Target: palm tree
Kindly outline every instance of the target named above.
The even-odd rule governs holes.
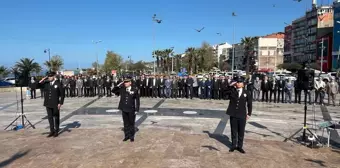
[[[182,55],[180,54],[176,54],[175,56],[174,54],[175,64],[175,70],[176,72],[180,72],[181,65],[181,61]]]
[[[173,49],[169,48],[171,49],[167,49],[163,50],[164,54],[164,66],[165,64],[164,68],[167,69],[167,73],[171,74],[169,73],[170,71],[169,66],[170,68],[169,64],[170,60],[169,62],[170,58],[170,55],[173,51]]]
[[[13,69],[19,73],[21,74],[20,77],[21,78],[23,83],[22,83],[25,87],[28,83],[28,79],[31,72],[36,71],[42,68],[40,66],[37,62],[34,62],[34,59],[24,58],[23,58],[19,60],[21,61],[16,62],[16,63]]]
[[[192,66],[195,53],[195,49],[194,47],[190,47],[188,48],[187,48],[185,52],[188,60],[188,71],[191,75],[192,73]]]
[[[63,64],[63,60],[61,56],[57,55],[53,56],[52,56],[50,60],[51,61],[47,61],[43,64],[50,69],[50,70],[55,72],[60,70],[63,66],[64,62]]]
[[[153,58],[156,58],[157,69],[159,69],[160,58],[162,53],[161,52],[160,50],[157,50],[153,51]]]
[[[243,62],[246,66],[246,71],[247,75],[251,72],[255,70],[254,66],[255,62],[254,55],[254,50],[255,43],[258,38],[256,37],[245,37],[241,39],[241,43],[244,47],[244,55],[245,57]]]
[[[10,73],[8,69],[4,66],[0,66],[0,76],[2,77],[6,76]]]

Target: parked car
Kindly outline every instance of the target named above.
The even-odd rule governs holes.
[[[13,77],[7,77],[9,78],[5,78],[3,81],[10,83],[13,85],[15,85],[15,78]]]
[[[6,81],[0,80],[0,87],[12,86],[13,84]]]

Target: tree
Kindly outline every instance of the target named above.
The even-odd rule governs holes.
[[[10,72],[5,66],[0,66],[0,76],[4,77],[8,75]]]
[[[64,62],[61,56],[57,55],[55,55],[51,57],[50,61],[47,61],[43,64],[52,71],[57,72],[55,71],[60,71],[64,64]]]
[[[188,48],[187,48],[185,52],[188,62],[188,73],[192,74],[192,69],[193,61],[195,54],[195,49],[194,47],[190,47]]]
[[[292,72],[295,72],[302,68],[303,66],[300,64],[294,62],[292,63],[285,63],[277,65],[277,68],[280,69],[285,69]]]
[[[117,54],[112,51],[107,51],[106,57],[103,67],[103,71],[107,74],[111,73],[112,70],[117,70],[119,72],[122,67],[121,66],[123,59],[120,55]]]
[[[162,55],[162,51],[160,50],[157,50],[153,51],[153,58],[156,58],[156,62],[157,68],[156,68],[158,72],[160,60],[160,58]]]
[[[135,71],[144,72],[147,68],[147,67],[143,61],[139,61],[131,65],[131,70]]]
[[[170,63],[169,65],[170,61],[170,56],[173,52],[173,49],[171,48],[169,49],[167,49],[163,50],[164,64],[164,66],[163,72],[165,71],[164,69],[166,69],[168,74],[170,74]]]
[[[182,55],[181,54],[178,54],[174,55],[175,69],[176,72],[180,72],[181,64]]]
[[[243,62],[246,66],[246,70],[247,76],[250,72],[254,72],[256,68],[255,66],[255,62],[256,62],[254,58],[255,58],[254,55],[255,52],[254,51],[255,44],[258,38],[259,37],[245,37],[241,39],[241,43],[244,47],[244,57],[245,55]]]
[[[207,71],[211,69],[217,65],[217,58],[214,52],[213,46],[212,48],[207,42],[203,42],[198,52],[199,56],[199,60],[198,64],[199,68],[202,72]]]
[[[20,77],[23,81],[22,85],[26,86],[28,85],[29,77],[30,73],[38,70],[41,69],[40,65],[36,62],[34,62],[34,59],[24,58],[23,58],[19,60],[21,61],[16,62],[16,63],[13,69],[18,73],[16,74],[20,73]]]

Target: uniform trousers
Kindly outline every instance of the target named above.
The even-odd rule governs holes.
[[[135,120],[136,116],[134,112],[124,112],[123,110],[122,115],[123,119],[124,129],[125,138],[134,138],[135,132]]]
[[[60,116],[60,112],[57,107],[52,107],[54,108],[48,107],[46,107],[48,118],[50,128],[50,132],[53,133],[57,133],[59,132]]]
[[[232,143],[232,147],[234,148],[239,147],[237,148],[242,148],[243,146],[244,133],[245,131],[246,119],[238,118],[237,118],[230,116],[231,135]]]

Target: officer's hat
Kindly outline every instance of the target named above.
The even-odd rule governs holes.
[[[47,76],[50,77],[52,77],[56,75],[56,73],[52,71],[48,72],[47,71]]]
[[[124,80],[124,83],[131,82],[132,79],[131,76],[127,76]]]
[[[240,76],[236,77],[235,76],[234,81],[238,83],[243,83],[244,82],[244,78]]]

